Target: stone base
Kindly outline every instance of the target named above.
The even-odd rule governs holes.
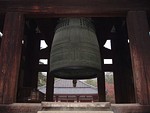
[[[96,102],[90,103],[92,102],[87,103],[89,102],[83,103],[74,103],[68,102],[70,103],[64,102],[42,102],[41,105],[42,103],[42,107],[95,107],[93,108],[100,107],[111,107],[111,106],[110,102]]]
[[[42,102],[42,111],[38,111],[38,113],[112,113],[114,112],[110,110],[111,105],[110,102],[101,102],[85,103],[74,103],[58,102]]]
[[[115,113],[112,111],[39,111],[36,113]]]

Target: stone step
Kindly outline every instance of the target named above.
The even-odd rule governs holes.
[[[86,103],[88,102],[84,103],[72,103],[68,102],[70,103],[62,102],[42,102],[41,104],[43,112],[44,111],[110,111],[110,106],[111,106],[110,102],[100,102]]]
[[[41,103],[42,107],[46,108],[49,107],[47,108],[52,107],[50,108],[55,107],[59,108],[58,107],[60,108],[63,107],[67,108],[68,107],[81,107],[79,108],[83,107],[88,108],[86,107],[90,108],[88,107],[93,108],[99,107],[97,108],[102,107],[102,108],[106,107],[110,107],[111,106],[110,102],[96,102],[90,103],[92,102],[86,103],[73,103],[59,102],[43,102]]]
[[[115,113],[112,111],[39,111],[36,113]]]

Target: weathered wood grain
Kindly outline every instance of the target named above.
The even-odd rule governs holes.
[[[120,21],[118,20],[115,25],[116,32],[111,41],[112,43],[113,58],[114,74],[115,93],[116,103],[131,103],[135,102],[134,91],[133,77],[132,70],[130,54],[129,46],[128,41],[128,36],[127,38],[126,33],[125,24],[123,27],[122,24],[123,20]]]
[[[148,22],[146,14],[146,12],[142,11],[129,11],[127,17],[127,22],[128,34],[130,42],[131,55],[133,71],[134,75],[134,79],[136,91],[137,102],[141,104],[150,104],[150,60],[150,42],[149,29]]]
[[[21,34],[23,34],[24,22],[23,15],[19,13],[8,12],[5,17],[5,20],[3,33],[4,35],[1,43],[0,60],[0,81],[0,103],[12,103],[15,101],[16,95],[17,82],[18,78],[20,62],[21,52],[22,43],[21,43],[23,35]]]
[[[49,73],[48,73],[47,77],[47,81],[46,86],[47,84],[46,91],[46,101],[48,101],[53,102],[54,88],[54,76]]]
[[[111,16],[126,15],[128,10],[146,10],[150,11],[150,1],[148,0],[125,0],[83,0],[42,0],[43,1],[39,0],[10,0],[4,1],[6,0],[0,0],[0,12],[4,12],[3,13],[10,11],[17,11],[22,12],[25,14],[35,14],[35,15],[32,15],[33,17],[38,16],[43,18],[47,16],[43,16],[42,15],[45,14],[46,14],[51,17],[52,16],[82,16],[109,16],[107,15]],[[42,14],[41,15],[36,15],[38,14]]]

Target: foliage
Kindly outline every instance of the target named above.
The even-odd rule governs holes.
[[[106,72],[105,75],[105,81],[106,83],[110,83],[113,84],[114,83],[113,78],[113,73],[111,72]],[[97,87],[97,79],[89,79],[85,80],[85,82],[89,84]]]
[[[114,103],[115,101],[114,87],[114,81],[113,76],[113,72],[106,72],[105,75],[105,79],[106,93],[106,101],[108,101]]]
[[[45,85],[46,85],[46,76],[41,73],[43,72],[39,72],[38,75],[38,87]]]
[[[89,79],[85,80],[86,83],[91,85],[97,87],[97,79]]]
[[[114,83],[113,77],[113,73],[111,72],[106,72],[105,75],[105,82],[108,83]]]
[[[106,101],[108,101],[114,103],[115,102],[115,98],[114,94],[115,96],[114,91],[114,86],[113,73],[111,72],[106,72],[105,75],[105,80],[106,94]],[[85,80],[85,82],[89,84],[97,87],[97,79],[89,79]]]
[[[106,101],[108,101],[114,103],[115,103],[115,99],[114,88],[114,84],[110,83],[106,83]]]

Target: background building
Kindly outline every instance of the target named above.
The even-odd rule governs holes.
[[[76,87],[73,86],[73,84],[72,80],[59,79],[55,81],[54,86],[54,101],[59,102],[97,102],[98,100],[98,90],[97,88],[86,83],[82,81],[78,81],[77,80]],[[38,88],[40,92],[44,93],[45,95],[46,93],[46,86],[43,86]]]

